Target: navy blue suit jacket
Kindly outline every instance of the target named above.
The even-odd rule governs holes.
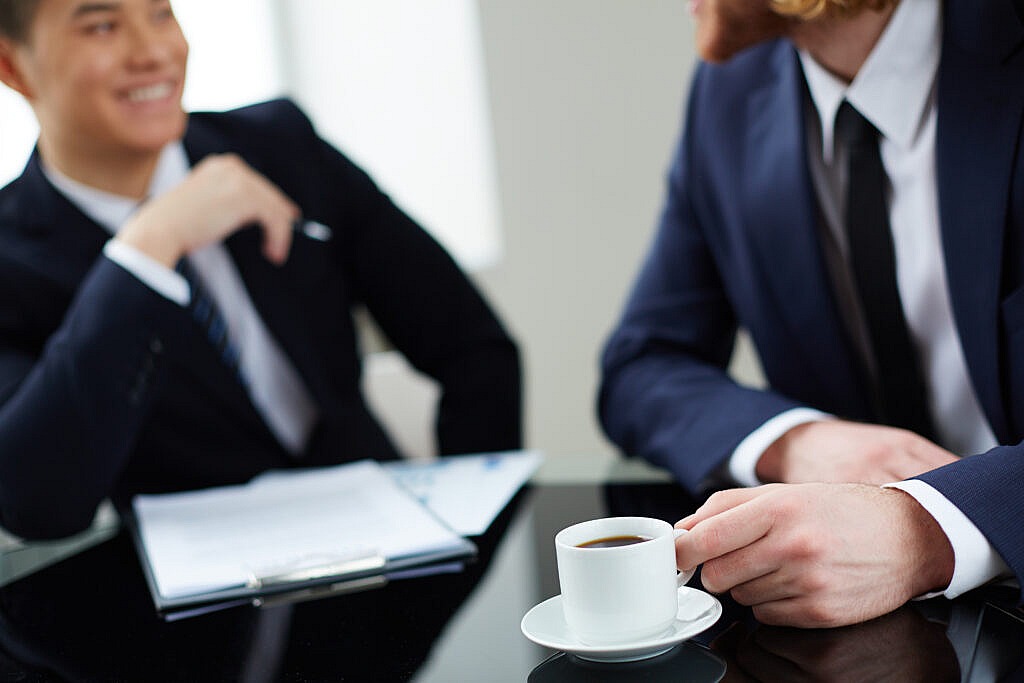
[[[798,406],[810,406],[854,420],[875,421],[858,361],[838,312],[818,240],[818,211],[806,160],[802,73],[792,44],[783,41],[761,44],[721,66],[700,65],[692,87],[684,134],[670,173],[667,202],[657,235],[624,313],[605,350],[599,409],[605,431],[627,452],[643,456],[668,469],[693,490],[724,463],[741,440],[774,415]],[[1024,448],[1018,444],[1024,436],[1024,149],[1020,146],[1024,104],[1024,28],[1010,0],[946,0],[938,84],[937,172],[943,249],[954,316],[971,379],[987,420],[1002,447],[922,475],[972,519],[1018,576],[1024,580]],[[750,331],[770,387],[763,391],[738,386],[725,374],[738,324]]]
[[[390,459],[400,455],[367,408],[360,391],[360,358],[351,310],[364,304],[394,345],[420,370],[441,382],[437,435],[442,454],[508,449],[520,446],[520,372],[516,347],[489,308],[444,250],[382,194],[362,171],[316,135],[308,119],[289,101],[274,101],[225,114],[191,114],[184,144],[192,164],[212,153],[235,152],[283,189],[301,208],[304,217],[330,226],[334,236],[324,243],[297,234],[288,262],[278,268],[262,258],[258,228],[244,228],[225,242],[260,315],[305,382],[321,416],[305,451],[298,460],[285,453],[186,310],[162,297],[100,253],[108,235],[56,191],[43,176],[37,155],[31,158],[22,176],[0,191],[0,525],[25,536],[60,536],[85,528],[102,498],[124,499],[136,492],[192,488],[243,481],[268,468],[328,464],[363,458]]]

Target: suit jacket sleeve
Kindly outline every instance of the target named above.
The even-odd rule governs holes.
[[[916,477],[932,486],[964,513],[986,538],[1013,572],[1022,590],[1020,601],[1024,602],[1024,537],[1021,533],[1020,505],[1020,491],[1017,482],[1024,480],[1024,445],[997,447],[983,454],[971,456]]]
[[[319,160],[320,175],[335,186],[322,188],[333,197],[343,190],[339,255],[356,298],[363,302],[390,341],[402,352],[414,367],[438,381],[442,390],[435,425],[440,454],[451,454],[515,449],[521,446],[521,375],[517,346],[474,285],[439,244],[377,188],[370,178],[335,148],[313,135],[316,147],[309,158]],[[312,133],[311,125],[296,108],[292,114],[303,118],[306,130]]]
[[[716,115],[702,110],[702,89],[705,71],[702,67],[695,76],[684,134],[669,174],[667,197],[656,236],[630,295],[620,321],[607,343],[602,358],[602,381],[598,402],[599,417],[608,436],[628,454],[641,456],[669,470],[693,491],[700,490],[725,462],[742,439],[774,415],[801,405],[776,393],[741,387],[725,371],[733,348],[737,326],[736,316],[706,233],[715,229],[713,212],[701,210],[700,184],[707,174],[700,164],[701,117]]]
[[[100,501],[110,494],[143,425],[163,370],[165,353],[172,348],[185,316],[181,308],[152,291],[123,269],[101,255],[83,281],[57,330],[47,338],[35,339],[41,326],[32,320],[33,306],[45,301],[39,290],[48,284],[14,263],[6,261],[0,271],[0,502],[0,523],[13,533],[28,537],[61,537],[87,528]]]

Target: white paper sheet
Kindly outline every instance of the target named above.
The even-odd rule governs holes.
[[[403,462],[388,462],[384,466],[402,486],[411,492],[449,526],[460,534],[470,536],[483,534],[494,519],[519,489],[526,483],[544,459],[539,451],[512,451],[500,453],[443,457],[427,463]]]
[[[242,486],[222,487],[192,492],[136,497],[133,504],[140,534],[160,596],[172,599],[245,585],[253,577],[273,576],[365,557],[382,556],[389,560],[463,546],[466,542],[437,519],[402,488],[374,461],[362,461],[335,467],[267,473]]]

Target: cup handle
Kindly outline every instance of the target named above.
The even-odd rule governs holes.
[[[684,571],[677,568],[677,587],[681,587],[687,583],[693,576],[696,568]],[[674,539],[677,539],[684,534],[688,533],[687,529],[673,529]]]

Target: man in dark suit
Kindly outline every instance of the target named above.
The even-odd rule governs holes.
[[[1024,507],[1019,489],[1024,473],[1024,359],[1024,164],[1020,136],[1024,107],[1024,26],[1012,0],[694,0],[698,45],[704,59],[693,82],[684,134],[670,174],[667,201],[658,234],[619,325],[606,346],[599,406],[603,427],[622,448],[667,468],[694,491],[736,484],[753,487],[719,492],[681,525],[692,530],[676,544],[681,567],[702,563],[705,587],[730,592],[767,623],[830,625],[870,619],[930,590],[953,596],[992,580],[1024,577]],[[750,332],[769,384],[764,390],[739,386],[725,371],[739,325]]]
[[[180,105],[188,47],[168,0],[0,0],[0,79],[25,97],[41,124],[38,145],[22,176],[0,191],[0,525],[30,538],[60,536],[85,528],[102,498],[124,501],[132,494],[241,482],[269,468],[325,465],[363,458],[392,459],[400,455],[368,409],[360,390],[360,360],[352,309],[362,304],[415,367],[439,381],[441,390],[436,429],[441,454],[511,449],[520,446],[520,374],[516,347],[479,294],[440,246],[384,196],[361,170],[317,136],[306,117],[288,101],[271,102],[223,114],[185,114]]]

